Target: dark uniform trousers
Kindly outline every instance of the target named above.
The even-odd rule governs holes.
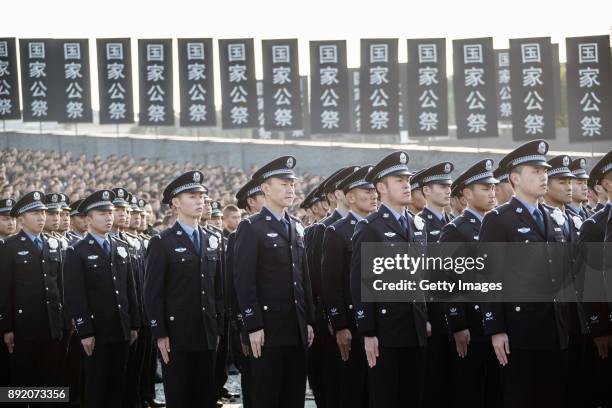
[[[594,337],[612,335],[612,309],[610,303],[586,302],[583,304],[591,335],[586,339],[584,361],[584,369],[585,375],[583,379],[588,393],[582,400],[585,406],[612,406],[612,388],[609,380],[612,376],[612,360],[610,356],[606,359],[601,359],[594,343]],[[601,268],[607,266],[601,263],[610,259],[609,240],[604,247],[597,244],[604,242],[612,229],[609,218],[612,211],[612,207],[609,203],[606,207],[598,205],[599,209],[582,223],[578,240],[578,248],[582,252],[579,265],[586,280],[591,276],[598,276],[590,282],[585,282],[585,291],[590,287],[602,288],[606,286],[601,279],[604,275]],[[599,298],[600,294],[591,292],[591,296]],[[590,297],[585,293],[585,298]]]
[[[162,362],[162,371],[167,408],[197,407],[214,408],[216,404],[215,365],[218,336],[223,330],[224,309],[222,292],[223,286],[219,248],[221,244],[220,239],[203,228],[198,228],[200,239],[200,249],[196,249],[192,241],[177,221],[173,227],[152,238],[147,248],[144,290],[145,310],[153,337],[157,340],[168,336],[170,344],[169,360],[167,364]]]
[[[569,322],[568,303],[562,302],[518,303],[482,303],[484,334],[507,333],[510,345],[509,364],[500,370],[503,407],[564,407],[568,369]],[[516,197],[509,202],[494,209],[485,216],[480,233],[480,242],[542,242],[561,243],[565,241],[562,229],[554,220],[547,208],[537,205],[544,217],[544,231],[542,231],[528,210]],[[511,279],[513,285],[527,285],[521,271],[537,270],[540,274],[528,276],[531,283],[546,288],[549,293],[557,293],[557,286],[565,282],[571,267],[570,252],[566,251],[560,256],[554,256],[548,251],[549,246],[534,246],[532,252],[527,256],[496,260],[495,265],[487,265],[487,268],[498,268],[503,265],[504,287]]]
[[[245,346],[250,350],[250,343],[248,339],[248,334],[243,329],[242,317],[236,294],[233,277],[234,253],[234,246],[236,238],[236,232],[234,231],[228,235],[227,239],[226,258],[226,304],[228,308],[226,312],[229,330],[231,355],[234,363],[241,375],[241,391],[243,408],[252,408],[250,383],[251,381],[251,369],[248,356],[243,353],[243,346]]]
[[[468,347],[467,355],[462,358],[457,353],[454,338],[451,342],[452,366],[451,370],[454,386],[453,407],[460,408],[496,407],[501,406],[501,396],[499,388],[499,364],[492,347],[490,338],[483,335],[481,305],[473,302],[451,302],[444,305],[447,309],[446,315],[450,332],[453,334],[469,328],[471,341]],[[454,250],[453,256],[477,256],[476,250],[481,224],[480,220],[468,210],[443,227],[440,237],[440,243],[464,243],[447,245]],[[457,276],[451,278],[456,281]]]
[[[335,222],[325,229],[323,241],[323,254],[321,264],[321,281],[323,300],[327,316],[334,332],[346,329],[350,330],[352,338],[348,361],[342,361],[337,343],[334,341],[329,348],[330,352],[324,356],[326,360],[337,365],[337,381],[326,385],[333,385],[334,391],[327,394],[336,398],[327,400],[331,407],[353,408],[366,407],[368,403],[367,384],[367,361],[364,351],[363,341],[355,326],[354,308],[350,291],[350,272],[352,252],[352,238],[357,220],[350,212],[347,216]]]
[[[66,353],[61,341],[65,323],[61,298],[62,279],[60,247],[57,239],[44,236],[42,253],[27,235],[22,231],[6,239],[0,247],[0,333],[13,332],[15,344],[13,352],[10,356],[10,383],[14,386],[59,386],[61,379],[61,365]]]
[[[265,206],[261,212],[242,221],[237,229],[233,270],[234,282],[245,330],[248,334],[263,328],[265,339],[262,356],[258,358],[250,357],[252,402],[254,408],[295,408],[304,406],[307,365],[308,325],[314,325],[314,308],[303,238],[304,230],[298,219],[288,216],[284,219],[289,223],[288,230]]]
[[[426,331],[427,313],[424,298],[415,299],[411,302],[399,303],[361,303],[361,243],[378,242],[412,242],[411,248],[416,252],[412,256],[423,256],[425,251],[426,231],[421,224],[418,229],[411,214],[406,214],[409,230],[405,230],[384,203],[376,213],[370,214],[366,219],[357,223],[353,237],[353,251],[351,261],[350,284],[356,319],[357,328],[361,336],[376,336],[379,344],[379,356],[374,367],[368,369],[369,401],[369,408],[387,407],[385,408],[418,407],[422,403],[426,364],[426,352],[427,336]]]
[[[436,302],[433,298],[428,300],[428,318],[432,328],[432,332],[427,341],[427,358],[426,375],[423,407],[428,408],[440,408],[450,406],[454,390],[451,374],[453,346],[449,338],[449,332],[445,314],[445,304]],[[438,242],[443,228],[450,220],[445,213],[442,221],[430,210],[426,207],[419,215],[425,222],[428,242]],[[440,389],[450,390],[447,392],[439,392]],[[434,276],[430,280],[436,280],[439,278]]]
[[[75,322],[78,335],[82,339],[93,337],[95,342],[92,356],[87,356],[84,351],[81,355],[84,381],[83,390],[83,405],[88,408],[116,406],[121,407],[126,383],[126,369],[128,358],[129,341],[132,330],[137,330],[140,325],[140,316],[134,272],[128,253],[129,247],[127,243],[117,238],[110,238],[112,250],[107,255],[92,235],[88,234],[85,238],[68,249],[64,269],[66,286],[65,295],[68,312]]]
[[[308,351],[308,379],[318,408],[332,408],[338,406],[339,401],[338,386],[339,371],[341,359],[334,337],[329,331],[323,299],[321,262],[325,249],[323,245],[325,229],[343,217],[335,210],[330,215],[309,228],[310,237],[308,241],[307,256],[312,285],[313,300],[315,304],[315,316],[316,322],[314,327],[315,337],[313,344]]]

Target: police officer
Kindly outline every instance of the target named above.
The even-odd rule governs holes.
[[[60,232],[63,209],[65,205],[64,201],[66,197],[65,194],[57,193],[46,194],[44,201],[47,208],[46,212],[47,216],[43,233],[48,237],[52,237],[58,240],[63,255],[68,246],[68,240]]]
[[[335,340],[329,329],[329,324],[322,300],[321,273],[321,262],[323,250],[322,246],[325,229],[338,220],[345,217],[349,210],[348,204],[342,190],[338,188],[338,183],[357,170],[358,166],[347,166],[336,171],[322,183],[322,189],[325,195],[331,199],[335,206],[333,212],[322,220],[313,225],[308,241],[307,251],[309,272],[311,277],[313,299],[315,306],[315,315],[316,323],[314,327],[315,339],[310,349],[308,358],[309,382],[312,386],[316,404],[322,407],[336,407],[339,402],[338,383],[340,364],[340,358]]]
[[[588,211],[584,204],[588,202],[587,194],[588,190],[587,183],[589,176],[585,169],[586,165],[586,158],[576,158],[571,161],[569,168],[574,177],[572,179],[572,201],[565,206],[572,214],[577,215],[584,221],[589,217]]]
[[[346,216],[338,220],[325,229],[322,247],[323,248],[321,270],[323,303],[334,334],[340,360],[338,377],[338,399],[333,407],[367,407],[367,364],[360,335],[356,329],[353,305],[350,290],[350,269],[352,250],[352,238],[356,224],[377,209],[377,193],[373,184],[365,180],[366,175],[374,166],[366,165],[346,177],[338,183],[338,188],[342,190],[350,209]],[[330,359],[338,359],[336,355],[325,355]]]
[[[232,231],[228,236],[226,256],[227,288],[226,296],[228,308],[228,320],[230,328],[230,332],[231,346],[234,362],[241,374],[241,383],[242,401],[244,408],[252,408],[252,393],[250,384],[252,376],[248,358],[250,354],[250,344],[248,332],[244,331],[244,326],[242,323],[242,316],[235,289],[233,276],[234,254],[234,246],[236,239],[236,231]],[[238,208],[246,211],[249,216],[260,212],[265,203],[265,198],[258,181],[250,179],[236,194],[237,204]]]
[[[87,232],[86,215],[82,214],[78,211],[78,207],[81,203],[83,199],[79,199],[72,203],[71,208],[70,215],[71,221],[70,223],[71,229],[68,233],[69,237],[69,245],[72,245],[85,236]]]
[[[425,347],[427,340],[427,315],[424,301],[397,303],[375,302],[367,303],[361,302],[361,259],[362,243],[386,242],[415,242],[425,246],[426,240],[426,232],[423,221],[419,216],[414,217],[405,211],[410,199],[410,172],[408,168],[408,154],[402,150],[390,154],[380,161],[368,174],[365,180],[375,185],[380,197],[380,206],[378,210],[356,224],[353,240],[350,283],[358,333],[364,337],[364,347],[368,363],[369,407],[386,407],[393,408],[420,404],[422,394],[423,380],[425,373]]]
[[[113,224],[113,205],[114,193],[110,190],[99,190],[86,197],[79,206],[78,211],[87,215],[88,235],[67,250],[65,266],[65,295],[68,312],[74,323],[83,348],[82,358],[84,378],[83,403],[85,407],[98,407],[121,406],[122,398],[126,377],[126,367],[129,346],[135,342],[140,324],[139,308],[135,288],[133,270],[129,257],[127,244],[115,237],[109,235]]]
[[[16,219],[9,214],[15,201],[10,198],[0,200],[0,247],[4,245],[4,240],[16,232]],[[8,350],[3,340],[0,345],[0,366],[4,368],[0,372],[0,386],[5,387],[10,385],[10,360]],[[0,248],[0,254],[2,251]]]
[[[11,356],[11,384],[15,386],[49,386],[58,385],[61,363],[64,356],[61,340],[64,326],[63,307],[61,300],[62,277],[59,240],[42,234],[45,225],[46,207],[43,202],[44,193],[40,191],[32,191],[20,198],[11,209],[9,214],[18,219],[22,227],[20,232],[6,239],[0,250],[0,332]]]
[[[589,175],[589,188],[605,192],[608,200],[606,204],[586,220],[582,224],[578,238],[579,248],[581,252],[581,274],[585,277],[584,307],[589,327],[591,340],[587,343],[586,354],[587,365],[591,359],[593,365],[589,367],[593,373],[589,383],[592,399],[585,402],[599,405],[612,404],[612,399],[608,380],[612,374],[612,361],[610,357],[610,347],[612,347],[612,311],[610,307],[610,291],[605,291],[607,278],[603,262],[610,257],[604,258],[609,251],[609,247],[595,244],[606,242],[606,228],[612,209],[612,151],[610,151],[593,166]],[[607,299],[608,303],[601,301]]]
[[[9,198],[7,199],[0,199],[0,240],[5,239],[10,236],[16,233],[16,219],[9,214],[15,202],[14,199]]]
[[[499,386],[498,364],[490,344],[490,340],[483,334],[481,307],[480,302],[451,302],[445,305],[448,326],[452,334],[455,351],[452,358],[452,369],[454,385],[454,394],[455,407],[495,407]],[[463,213],[442,228],[439,242],[444,243],[462,243],[478,242],[481,224],[485,213],[496,207],[495,188],[498,181],[493,175],[493,159],[484,159],[473,165],[457,177],[451,187],[466,200],[467,206]],[[453,247],[455,257],[462,256],[475,256],[474,247],[469,245]]]
[[[496,201],[498,206],[502,205],[510,201],[514,193],[514,192],[508,178],[508,172],[505,167],[505,162],[502,167],[502,162],[500,162],[497,169],[493,172],[494,176],[499,182],[495,187],[495,193]]]
[[[567,372],[568,322],[567,305],[553,298],[549,302],[531,303],[510,302],[502,303],[485,302],[481,305],[484,315],[484,334],[490,336],[498,360],[501,365],[501,383],[504,407],[518,407],[562,406]],[[506,155],[502,160],[516,195],[508,203],[500,206],[485,215],[479,237],[479,242],[564,242],[564,237],[548,210],[538,202],[546,191],[547,176],[545,171],[551,166],[545,161],[549,143],[542,140],[535,140],[519,147]],[[502,282],[505,288],[510,282],[514,287],[529,288],[536,286],[552,295],[563,282],[564,273],[569,266],[569,260],[559,256],[557,260],[548,252],[548,246],[533,246],[535,253],[530,257],[513,255],[506,259],[503,252],[498,259],[487,264],[489,271],[500,270]],[[517,246],[509,245],[507,250],[511,250]],[[525,271],[533,272],[526,276]]]
[[[448,327],[445,314],[445,305],[435,302],[435,296],[430,296],[428,300],[428,318],[431,328],[431,335],[428,339],[427,350],[427,371],[424,395],[424,407],[438,407],[450,405],[453,388],[450,375],[451,361],[451,348]],[[452,182],[450,174],[454,168],[453,164],[449,162],[441,162],[420,172],[412,178],[411,183],[418,183],[425,200],[425,207],[418,215],[424,220],[427,233],[427,242],[433,243],[438,242],[442,228],[452,219],[445,213],[445,209],[450,203],[451,186]],[[442,394],[434,391],[442,388],[450,391]]]
[[[211,218],[209,222],[209,225],[211,225],[220,230],[223,230],[223,217],[222,206],[220,202],[218,201],[212,201],[211,204],[212,211],[211,214]]]
[[[420,175],[425,169],[420,170],[415,172],[411,178],[410,182],[411,196],[410,201],[407,207],[408,212],[413,216],[419,214],[425,208],[426,202],[425,198],[421,189],[422,186],[419,181]]]
[[[220,335],[223,331],[223,303],[219,238],[197,225],[204,211],[204,194],[206,190],[202,184],[203,174],[199,171],[190,171],[176,178],[165,188],[163,202],[172,204],[179,216],[173,227],[151,238],[147,251],[144,293],[146,314],[163,361],[162,368],[167,407],[181,407],[192,406],[215,407],[216,402],[214,372],[215,354]]]
[[[265,196],[265,205],[260,212],[242,221],[237,229],[233,271],[235,287],[245,329],[249,333],[252,355],[251,359],[253,403],[255,408],[303,407],[306,382],[307,360],[307,347],[311,345],[313,340],[314,307],[303,239],[304,228],[298,219],[289,215],[286,209],[292,205],[295,195],[295,157],[285,155],[261,167],[252,177],[259,183]]]

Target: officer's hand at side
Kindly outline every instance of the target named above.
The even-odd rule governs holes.
[[[598,336],[600,337],[595,337],[593,340],[595,344],[598,351],[599,357],[602,359],[606,359],[608,358],[609,350],[612,344],[612,336]]]
[[[158,350],[159,348],[162,358],[163,362],[168,365],[169,359],[170,348],[169,341],[169,337],[158,338],[157,342]]]
[[[376,336],[365,336],[364,339],[364,346],[369,367],[372,368],[376,365],[376,358],[379,357],[379,351],[378,340]]]
[[[138,336],[138,331],[136,330],[131,330],[130,336],[130,340],[129,344],[130,346],[137,340]]]
[[[3,340],[7,348],[9,353],[11,354],[13,353],[14,345],[14,332],[8,332],[3,335]]]
[[[256,331],[249,334],[249,338],[254,359],[255,358],[259,358],[262,354],[262,348],[264,345],[264,331],[265,330],[261,329]]]
[[[503,366],[507,365],[508,361],[507,355],[510,354],[509,341],[508,337],[506,333],[499,333],[491,336],[492,342],[493,347],[499,363]]]
[[[335,333],[336,341],[338,345],[341,355],[342,361],[347,361],[349,358],[349,353],[350,355],[352,337],[351,333],[349,329],[343,329]]]
[[[468,348],[471,338],[469,329],[464,329],[453,334],[456,346],[456,350],[460,358],[464,358],[467,354]]]
[[[314,339],[314,331],[311,325],[307,325],[308,339],[308,346],[309,348],[312,344]]]
[[[93,353],[95,346],[95,337],[93,336],[92,336],[82,339],[81,340],[82,346],[87,356],[91,356]]]

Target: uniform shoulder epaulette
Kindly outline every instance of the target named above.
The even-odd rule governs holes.
[[[359,221],[362,222],[368,223],[373,221],[379,218],[379,213],[376,211],[370,214],[362,220]]]
[[[260,214],[262,213],[257,213],[245,218],[245,221],[250,222],[248,223],[252,224],[259,221],[263,219],[263,216]]]
[[[492,213],[498,215],[504,214],[505,212],[509,211],[512,207],[510,203],[505,203],[491,210],[490,213]]]
[[[131,245],[127,242],[123,240],[117,236],[111,236],[111,238],[122,244],[130,246]]]

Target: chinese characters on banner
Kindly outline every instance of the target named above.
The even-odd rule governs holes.
[[[173,99],[173,81],[172,46],[172,39],[150,39],[144,40],[138,39],[139,67],[139,125],[144,126],[151,126],[174,125]]]
[[[56,40],[56,48],[60,55],[58,59],[60,64],[58,68],[58,77],[57,81],[59,101],[56,113],[58,122],[63,123],[85,123],[92,122],[91,91],[90,82],[89,49],[89,41],[85,39]]]
[[[14,38],[0,38],[0,120],[17,119],[21,117],[19,98],[19,82],[16,52],[16,44]]]
[[[425,136],[448,135],[448,109],[446,63],[446,41],[443,37],[434,39],[408,39],[408,131],[410,136]]]
[[[505,49],[503,50],[495,50],[495,55],[497,74],[497,92],[498,114],[499,120],[511,120],[512,116],[511,90],[510,81],[510,57],[509,50]]]
[[[301,130],[303,122],[301,104],[299,72],[298,67],[298,44],[296,39],[287,39],[283,40],[262,40],[264,78],[263,82],[264,110],[264,125],[266,130]]]
[[[97,39],[98,73],[100,116],[100,124],[122,124],[134,122],[133,96],[131,54],[131,42],[129,38],[123,39]]]
[[[398,61],[397,50],[398,44],[397,39],[361,39],[360,95],[360,102],[361,132],[368,134],[397,134],[399,130],[398,124],[399,120],[398,93]]]
[[[57,101],[56,93],[53,85],[54,73],[53,66],[54,62],[53,49],[54,45],[53,40],[47,39],[19,39],[20,53],[21,77],[21,83],[23,103],[23,122],[34,122],[55,121],[53,101]]]
[[[602,36],[566,38],[566,45],[567,59],[566,72],[568,99],[569,142],[581,142],[595,140],[611,139],[612,104],[611,99],[612,84],[610,76],[611,68],[610,60],[609,35]]]
[[[219,40],[220,68],[222,104],[222,125],[223,129],[253,128],[257,126],[258,119],[257,100],[254,59],[253,39],[235,39],[231,40]]]
[[[213,69],[213,54],[212,39],[178,39],[180,99],[180,126],[214,126],[216,122],[216,114],[214,102]]]
[[[492,38],[479,38],[475,39],[453,40],[454,80],[454,94],[457,135],[457,139],[468,138],[494,137],[498,136],[496,82],[494,55],[492,44]]]
[[[313,133],[346,133],[350,130],[348,79],[348,73],[346,59],[346,41],[311,41],[310,46],[310,68],[311,90],[310,108],[311,116],[311,128]]]
[[[526,39],[510,39],[510,62],[511,76],[513,141],[529,140],[536,138],[550,139],[555,137],[553,86],[553,79],[550,38],[530,38]]]
[[[348,68],[349,73],[350,83],[350,113],[351,127],[350,129],[351,133],[361,133],[360,120],[360,99],[359,82],[360,68]]]

